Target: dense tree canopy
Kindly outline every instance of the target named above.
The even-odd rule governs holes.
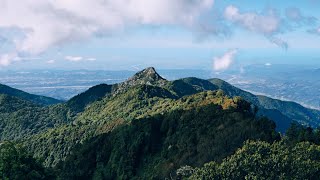
[[[188,179],[271,179],[269,180],[278,179],[318,179],[320,176],[320,146],[307,142],[298,143],[292,147],[288,146],[282,141],[271,144],[266,142],[256,141],[247,141],[242,148],[241,148],[233,155],[224,159],[221,163],[215,162],[206,163],[202,168],[189,169],[188,171],[192,174]]]
[[[211,160],[220,160],[227,156],[232,154],[236,149],[240,147],[245,140],[250,139],[261,140],[272,142],[280,138],[279,134],[275,132],[275,125],[272,121],[265,119],[255,120],[253,116],[244,109],[229,109],[223,110],[221,106],[210,104],[205,106],[201,106],[197,108],[186,110],[181,109],[172,111],[163,115],[159,114],[151,117],[134,120],[130,124],[121,126],[109,133],[98,136],[75,148],[72,153],[65,162],[59,164],[58,167],[62,172],[61,176],[73,179],[85,179],[96,178],[113,179],[117,178],[124,179],[140,178],[145,179],[160,178],[169,177],[180,166],[186,164],[200,166],[204,163]]]
[[[36,160],[29,154],[23,149],[16,146],[12,143],[10,142],[2,142],[0,145],[0,179],[7,180],[13,180],[28,179],[32,180],[41,179],[53,179],[54,177],[52,172],[51,172],[47,169],[43,167],[42,162]]]

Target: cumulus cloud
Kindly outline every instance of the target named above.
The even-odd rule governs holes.
[[[17,29],[21,32],[22,36],[15,40],[15,48],[11,53],[19,54],[21,52],[31,54],[38,54],[43,52],[50,47],[57,46],[67,42],[85,39],[94,35],[109,34],[118,32],[129,26],[132,27],[142,25],[175,25],[187,27],[192,27],[202,13],[213,6],[214,0],[114,0],[45,0],[0,0],[0,28],[13,28]],[[10,58],[2,59],[3,65],[10,63]]]
[[[220,57],[214,57],[213,62],[213,69],[216,71],[222,71],[227,69],[233,64],[235,57],[238,52],[238,50],[237,49],[234,49],[227,51],[225,54]]]
[[[225,17],[232,22],[233,22],[251,31],[269,35],[269,34],[273,34],[275,32],[279,31],[281,19],[278,17],[274,11],[270,11],[265,15],[252,12],[245,13],[241,13],[237,7],[230,5],[232,6],[228,6],[225,10]]]

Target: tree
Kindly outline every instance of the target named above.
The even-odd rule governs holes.
[[[53,179],[53,174],[42,166],[41,162],[38,161],[24,151],[24,149],[15,146],[13,143],[9,142],[4,142],[0,144],[0,179],[7,180],[24,179],[28,179],[32,180],[37,179]]]
[[[287,146],[284,141],[276,142],[272,144],[260,141],[247,141],[242,148],[241,148],[233,155],[226,158],[219,164],[215,162],[206,163],[203,168],[196,168],[192,171],[194,172],[190,179],[318,179],[320,176],[320,146],[312,144],[308,142],[297,143],[294,147]]]

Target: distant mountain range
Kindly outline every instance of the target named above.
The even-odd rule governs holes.
[[[110,85],[102,84],[94,86],[65,102],[61,102],[54,99],[29,94],[3,85],[0,97],[0,141],[13,140],[23,146],[37,158],[45,159],[45,166],[57,168],[62,177],[88,179],[102,175],[106,179],[138,177],[144,179],[168,177],[172,171],[185,164],[189,164],[197,166],[213,160],[220,160],[233,153],[247,139],[256,139],[272,142],[280,137],[275,131],[275,125],[278,131],[285,132],[291,123],[296,122],[308,126],[317,127],[320,123],[320,111],[306,108],[296,103],[278,100],[263,96],[257,96],[235,87],[220,79],[213,79],[205,80],[192,77],[169,81],[160,76],[154,68],[150,67],[139,72],[124,82]]]

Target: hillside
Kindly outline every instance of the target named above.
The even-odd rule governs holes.
[[[35,134],[42,132],[48,129],[53,128],[61,124],[69,123],[70,118],[70,114],[68,108],[65,107],[65,105],[61,104],[49,106],[41,106],[25,100],[12,96],[0,94],[0,140],[12,140],[24,138],[29,136]]]
[[[288,128],[292,121],[296,121],[304,125],[309,126],[316,127],[320,125],[320,111],[306,108],[294,102],[277,100],[278,99],[274,99],[264,96],[257,96],[251,93],[247,92],[235,87],[224,81],[219,79],[210,79],[209,81],[218,86],[222,90],[230,97],[239,96],[243,97],[246,100],[259,108],[258,114],[262,116],[266,116],[271,119],[275,121],[279,131],[284,132]]]
[[[16,97],[33,102],[34,103],[41,105],[50,105],[55,104],[63,102],[62,101],[52,98],[48,97],[31,94],[25,92],[8,86],[1,84],[0,85],[0,94],[4,94]]]
[[[220,105],[208,104],[210,105],[202,105],[186,110],[179,109],[163,114],[157,114],[150,117],[137,119],[133,120],[129,123],[120,126],[114,130],[89,139],[75,147],[71,154],[67,157],[65,162],[58,164],[56,168],[61,172],[60,176],[69,179],[162,179],[175,174],[175,170],[186,164],[196,166],[200,166],[204,163],[211,160],[219,160],[233,153],[247,139],[257,140],[258,139],[271,142],[279,138],[274,129],[275,126],[273,122],[265,119],[256,120],[242,108],[229,108],[224,111]],[[84,164],[79,167],[78,164]]]
[[[65,158],[69,154],[71,149],[75,144],[83,142],[92,137],[105,133],[107,133],[115,129],[120,125],[130,123],[132,120],[144,118],[158,114],[166,113],[173,110],[180,109],[188,110],[188,109],[213,103],[214,104],[221,105],[225,110],[229,107],[236,107],[236,102],[243,106],[247,106],[239,98],[231,99],[225,96],[219,91],[215,92],[209,91],[177,99],[167,90],[155,86],[139,85],[131,88],[126,92],[113,96],[106,97],[102,100],[92,104],[69,125],[65,125],[31,137],[26,141],[26,145],[30,151],[34,153],[38,157],[44,158],[48,166],[54,165]],[[52,155],[49,157],[45,158],[48,154]]]

